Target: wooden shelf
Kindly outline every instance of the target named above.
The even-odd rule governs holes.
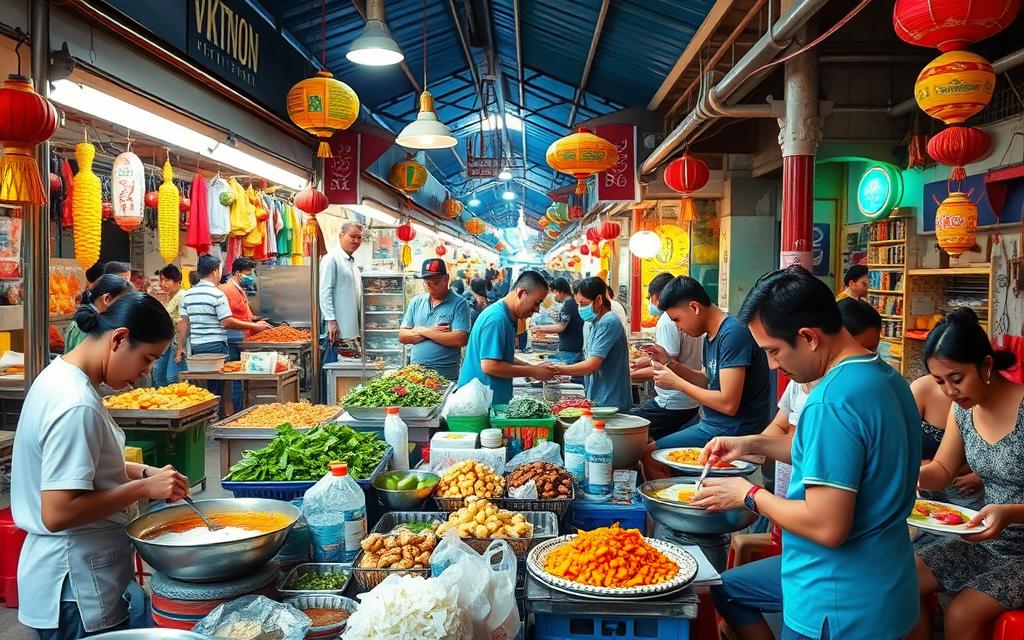
[[[904,269],[906,265],[900,264],[868,264],[869,269],[891,270],[896,271],[900,271]]]
[[[904,295],[903,291],[892,290],[874,289],[869,289],[868,292],[873,294],[894,295]]]
[[[891,337],[881,336],[880,340],[887,342],[896,343],[900,343],[902,339],[901,338]]]
[[[989,276],[991,273],[991,264],[984,264],[971,267],[930,268],[924,269],[911,269],[908,273],[913,276],[936,276],[941,277],[946,276],[950,277],[955,276]]]
[[[867,246],[892,246],[906,243],[906,239],[894,239],[892,240],[885,240],[869,241]]]
[[[883,319],[892,320],[898,320],[902,321],[904,317],[897,315],[880,314],[880,315]]]

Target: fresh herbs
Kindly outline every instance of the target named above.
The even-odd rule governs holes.
[[[505,414],[508,419],[529,419],[551,417],[551,411],[548,405],[544,402],[528,396],[518,396],[511,399],[507,407]]]
[[[310,481],[319,479],[327,472],[330,461],[339,461],[347,463],[350,475],[356,479],[368,478],[389,449],[389,445],[378,438],[376,433],[361,433],[343,425],[328,423],[311,429],[299,431],[293,428],[291,424],[284,424],[277,428],[277,436],[262,449],[245,451],[242,458],[229,470],[230,481],[250,482],[255,481]]]
[[[348,572],[310,572],[302,574],[297,577],[286,587],[288,590],[299,591],[340,590],[346,586],[348,579]]]
[[[415,383],[397,376],[388,376],[372,380],[353,389],[342,400],[342,405],[346,407],[386,407],[390,406],[409,407],[428,407],[435,406],[441,403],[442,397],[438,392],[421,384]]]

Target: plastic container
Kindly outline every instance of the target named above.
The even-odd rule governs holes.
[[[409,446],[408,427],[399,414],[399,407],[389,407],[384,422],[384,439],[396,453],[392,460],[391,469],[396,470],[409,470]]]
[[[590,409],[584,409],[581,417],[572,424],[566,431],[563,437],[564,441],[564,450],[565,468],[572,475],[577,486],[582,486],[585,475],[585,447],[587,439],[593,429],[592,413]]]
[[[500,428],[504,430],[511,427],[547,427],[549,435],[558,419],[553,415],[540,418],[531,418],[515,419],[506,417],[507,405],[495,405],[491,407],[490,421],[492,426],[496,428]],[[546,439],[551,439],[550,434]]]
[[[315,481],[294,481],[238,482],[230,480],[230,475],[222,479],[221,484],[223,489],[232,493],[235,498],[267,498],[288,501],[303,497],[306,491],[315,485]],[[356,480],[357,484],[367,493],[372,490],[371,481],[386,469],[392,457],[392,452],[389,448],[368,478]]]
[[[495,449],[499,448],[503,446],[503,434],[500,429],[490,428],[480,432],[480,446],[484,448]]]
[[[453,432],[466,432],[479,433],[489,427],[489,415],[481,415],[479,416],[449,416],[445,419],[449,430]]]
[[[313,561],[318,562],[353,562],[360,550],[360,544],[367,531],[365,494],[348,475],[347,464],[337,463],[331,465],[328,473],[304,494],[303,513],[306,520],[313,550]]]
[[[594,502],[581,499],[574,500],[570,512],[569,520],[573,528],[585,531],[589,531],[597,528],[609,526],[617,522],[623,529],[638,529],[643,533],[646,528],[647,511],[645,507],[640,501],[638,497],[634,497],[632,503],[626,504],[599,502]]]
[[[584,498],[588,500],[599,501],[607,501],[611,499],[613,488],[612,465],[613,445],[605,430],[603,421],[595,421],[593,430],[587,437],[585,447],[585,465]]]
[[[643,616],[623,616],[576,614],[549,614],[534,612],[534,640],[585,640],[607,638],[615,638],[619,640],[689,640],[691,620],[684,618],[674,618]]]

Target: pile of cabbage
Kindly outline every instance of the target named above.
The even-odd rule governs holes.
[[[391,575],[371,591],[357,596],[361,601],[357,610],[349,619],[343,636],[344,640],[472,640],[472,624],[468,615],[458,604],[458,590],[449,588],[438,579],[427,579],[417,576],[401,576]]]

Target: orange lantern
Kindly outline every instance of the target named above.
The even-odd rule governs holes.
[[[504,251],[506,247],[504,243],[505,242],[499,241],[495,246],[495,250],[499,252],[500,252]]]
[[[583,195],[587,193],[586,181],[591,175],[604,171],[614,165],[618,158],[618,154],[615,145],[595,135],[584,127],[579,127],[575,133],[557,140],[548,147],[546,154],[547,163],[558,172],[567,174],[577,179],[576,195]]]
[[[474,216],[464,224],[466,231],[475,236],[479,235],[484,232],[486,226],[483,220]]]
[[[552,224],[545,229],[545,233],[548,238],[555,239],[560,235],[561,231],[560,227],[558,225]]]
[[[961,123],[982,110],[990,101],[994,90],[996,78],[991,64],[981,56],[970,52],[957,50],[944,53],[933,60],[921,71],[915,84],[915,98],[920,108],[931,116],[948,124]]]
[[[960,255],[974,247],[976,243],[976,232],[978,217],[977,207],[969,198],[967,194],[962,192],[952,192],[940,203],[936,212],[935,223],[936,237],[940,248],[951,256],[955,257]]]
[[[407,159],[397,163],[391,167],[388,176],[388,182],[399,190],[408,195],[414,193],[419,190],[425,185],[428,175],[425,167],[418,162],[412,159]]]
[[[893,13],[893,25],[897,36],[909,44],[937,48],[944,52],[964,48],[970,44],[990,37],[1012,24],[1020,8],[1020,0],[975,0],[967,3],[962,0],[896,0]]]
[[[337,131],[347,129],[358,117],[360,107],[358,95],[346,84],[335,79],[329,71],[322,70],[313,77],[300,81],[291,88],[287,95],[287,111],[290,118],[297,126],[321,139],[316,156],[323,158],[332,157],[329,144],[325,141]]]
[[[442,208],[445,214],[448,219],[455,219],[460,216],[464,208],[463,204],[459,200],[449,197],[444,200],[442,204]]]

